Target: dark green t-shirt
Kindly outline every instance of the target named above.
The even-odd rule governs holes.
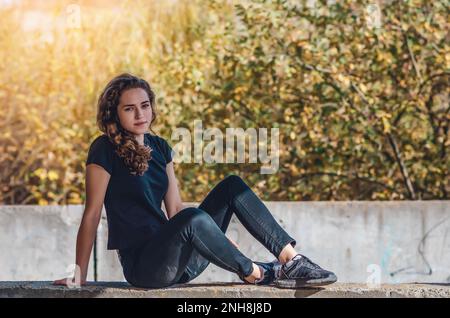
[[[153,149],[148,169],[143,176],[132,175],[120,157],[115,153],[115,148],[106,135],[102,135],[96,138],[92,143],[89,150],[86,165],[94,163],[104,168],[111,176],[107,189],[104,201],[108,225],[108,250],[123,249],[136,246],[140,243],[151,238],[157,231],[161,225],[168,221],[161,207],[163,199],[168,189],[168,179],[165,165],[172,161],[172,149],[164,138],[146,133],[144,137],[144,144],[149,146]]]

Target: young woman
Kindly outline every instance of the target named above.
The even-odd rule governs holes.
[[[172,150],[166,140],[148,132],[156,118],[154,93],[146,81],[129,74],[122,74],[113,79],[106,87],[99,98],[97,120],[98,126],[104,134],[93,141],[90,147],[86,163],[86,205],[77,238],[76,253],[76,263],[79,269],[81,286],[86,283],[89,259],[104,203],[106,209],[108,225],[108,248],[117,250],[126,280],[135,287],[160,288],[191,281],[203,272],[210,262],[235,273],[246,283],[265,285],[273,283],[277,286],[290,288],[333,283],[338,279],[332,272],[323,269],[295,250],[296,241],[283,230],[263,203],[240,177],[230,174],[215,186],[197,208],[184,206],[180,196],[172,159]],[[254,262],[239,251],[236,244],[224,235],[234,212],[245,228],[275,256],[279,262],[266,263]],[[55,281],[57,285],[74,284],[74,278],[69,277]],[[160,207],[164,199],[167,217]]]

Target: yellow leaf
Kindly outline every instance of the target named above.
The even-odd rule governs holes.
[[[338,77],[337,77],[339,81],[343,84],[345,88],[348,88],[350,85],[350,79],[344,75],[340,74],[339,73]]]
[[[34,171],[34,173],[35,175],[42,180],[45,180],[47,177],[47,171],[45,169],[39,168]]]
[[[290,138],[293,140],[295,140],[296,136],[297,135],[293,132],[290,133]]]
[[[367,88],[366,85],[365,85],[361,83],[360,85],[359,85],[362,92],[365,93],[367,92]]]
[[[52,181],[57,180],[59,177],[58,173],[56,171],[52,170],[48,172],[48,176],[47,174],[49,180]]]
[[[391,126],[387,118],[386,117],[382,117],[383,129],[384,133],[389,133],[391,130]]]

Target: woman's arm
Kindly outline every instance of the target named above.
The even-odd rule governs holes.
[[[89,164],[86,168],[86,203],[85,208],[77,236],[76,249],[76,258],[75,262],[79,271],[81,284],[85,284],[87,276],[89,261],[98,226],[101,218],[101,212],[108,183],[111,175],[101,167],[95,164]],[[62,279],[54,282],[56,284],[60,284],[67,285],[68,283],[66,279]]]
[[[171,218],[180,211],[185,208],[181,198],[178,186],[178,181],[175,175],[173,161],[168,163],[166,167],[166,171],[168,176],[169,182],[168,190],[164,198],[164,202],[167,214],[169,219]]]

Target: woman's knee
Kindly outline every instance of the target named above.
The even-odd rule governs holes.
[[[203,210],[198,208],[193,207],[189,207],[179,212],[181,217],[183,217],[184,223],[188,225],[194,225],[199,226],[210,223],[210,222],[214,222],[210,215]]]
[[[241,184],[245,184],[244,180],[239,176],[235,174],[231,174],[227,176],[223,179],[223,182],[228,183],[234,185]]]

